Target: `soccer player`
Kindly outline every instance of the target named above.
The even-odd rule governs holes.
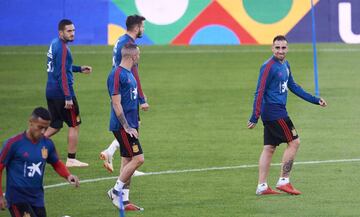
[[[12,217],[24,216],[39,217],[46,217],[46,210],[44,204],[44,198],[43,179],[45,171],[45,167],[46,163],[50,163],[56,172],[70,183],[75,185],[75,187],[79,187],[79,179],[70,173],[63,163],[59,159],[53,141],[43,136],[50,123],[50,114],[46,108],[39,107],[34,109],[29,119],[28,128],[25,132],[20,133],[4,142],[2,150],[0,152],[0,208],[5,209],[6,205],[1,186],[3,169],[6,168],[6,196],[7,205]]]
[[[294,80],[291,71],[289,62],[285,58],[288,51],[288,43],[286,37],[279,35],[273,39],[272,51],[274,55],[264,63],[261,68],[255,95],[252,115],[247,125],[248,129],[253,129],[256,125],[261,114],[264,127],[264,146],[259,161],[259,173],[258,186],[256,192],[257,195],[273,194],[279,194],[279,192],[271,189],[267,183],[267,178],[272,157],[278,145],[285,142],[288,144],[283,154],[280,176],[276,186],[278,190],[295,195],[301,194],[301,192],[294,188],[290,182],[289,178],[290,174],[300,142],[297,132],[291,120],[288,115],[286,108],[288,89],[301,98],[311,103],[324,107],[328,105],[324,99],[313,96],[302,89]]]
[[[46,89],[46,95],[48,107],[52,118],[50,126],[45,133],[45,137],[50,137],[60,131],[63,126],[63,121],[69,126],[68,135],[68,157],[66,163],[66,167],[84,167],[89,165],[76,159],[76,155],[79,132],[79,126],[81,122],[79,107],[77,101],[73,87],[73,72],[80,72],[86,74],[92,73],[92,67],[88,66],[76,66],[72,64],[73,62],[72,56],[67,43],[74,41],[75,31],[74,25],[71,20],[63,19],[58,24],[59,37],[52,41],[47,54],[47,71],[48,77]]]
[[[144,28],[145,18],[142,16],[136,15],[132,15],[127,17],[126,22],[127,32],[117,40],[113,50],[113,68],[118,67],[122,59],[121,51],[124,45],[129,44],[136,44],[135,41],[137,38],[141,38],[144,32]],[[108,148],[102,151],[99,158],[104,161],[103,162],[104,167],[110,172],[113,173],[113,164],[112,162],[114,154],[119,147],[119,142],[115,139],[108,147]],[[142,90],[141,84],[138,71],[138,64],[135,64],[131,69],[131,71],[136,80],[138,89],[138,95],[139,93],[138,99],[140,108],[144,111],[148,111],[149,105],[144,94]],[[125,184],[125,188],[123,191],[123,201],[129,201],[130,179],[129,182]],[[141,174],[143,173],[136,170],[134,174]],[[140,122],[140,116],[139,119]]]
[[[113,52],[113,63],[112,67],[115,68],[120,64],[122,58],[121,51],[124,45],[129,44],[136,44],[135,41],[137,38],[141,38],[144,32],[144,26],[145,18],[141,16],[137,15],[132,15],[127,17],[126,23],[127,31],[123,36],[119,37],[114,47]],[[100,154],[100,159],[104,160],[104,166],[109,172],[113,173],[113,166],[112,161],[115,151],[119,148],[119,144],[116,139],[104,150]],[[140,108],[144,111],[147,111],[149,108],[146,98],[142,90],[141,84],[138,72],[138,64],[136,64],[131,68],[131,72],[132,72],[136,80],[138,88]]]
[[[111,130],[120,145],[120,150],[122,158],[122,163],[118,179],[114,187],[108,191],[108,195],[115,206],[119,208],[122,206],[119,202],[119,197],[123,198],[122,194],[125,186],[137,168],[138,168],[144,163],[144,156],[138,137],[138,132],[137,130],[139,126],[138,117],[138,89],[136,80],[131,71],[132,67],[137,64],[140,57],[140,51],[136,44],[125,44],[122,49],[122,59],[120,65],[112,70],[109,75],[107,82],[108,92],[111,99],[110,132]],[[123,203],[125,211],[134,211],[143,210],[143,209],[127,201],[123,200]]]

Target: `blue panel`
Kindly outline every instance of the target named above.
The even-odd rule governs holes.
[[[116,5],[113,2],[109,2],[109,23],[118,25],[119,26],[126,30],[126,23],[127,15]],[[153,42],[145,33],[142,37],[142,38],[136,40],[136,43],[140,45],[150,45],[154,44]]]
[[[70,19],[75,23],[76,33],[75,44],[107,44],[108,3],[108,0],[98,0],[94,1],[86,0],[78,0],[74,1],[70,0],[0,0],[0,45],[46,45],[50,43],[53,38],[57,37],[58,33],[57,28],[58,23],[61,19],[66,18]]]
[[[222,45],[224,44],[229,45],[236,44],[240,44],[240,42],[238,38],[235,33],[231,30],[224,26],[218,25],[209,25],[202,28],[195,33],[192,37],[190,41],[191,46],[192,45],[211,45],[209,44],[218,45]]]
[[[113,1],[109,2],[109,23],[115,24],[122,27],[124,29],[126,29],[126,21],[127,15],[116,5],[112,2]]]
[[[338,4],[341,2],[350,2],[352,7],[352,31],[356,34],[360,34],[360,27],[359,23],[360,17],[360,1],[356,0],[333,0],[329,1],[325,0],[321,0],[315,7],[316,33],[318,42],[342,42],[339,33],[339,25]],[[288,40],[291,42],[311,42],[312,33],[311,32],[312,28],[311,15],[310,11],[287,35]],[[307,0],[309,3],[310,5],[310,0]]]

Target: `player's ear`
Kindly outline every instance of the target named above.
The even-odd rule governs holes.
[[[29,123],[29,126],[32,126],[33,122],[33,120],[30,116],[28,123]]]

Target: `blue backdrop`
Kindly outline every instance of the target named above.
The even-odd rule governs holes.
[[[108,0],[0,0],[0,45],[38,45],[50,43],[52,39],[58,36],[57,26],[59,21],[64,18],[72,20],[75,25],[76,31],[76,35],[75,44],[107,44],[108,5]]]

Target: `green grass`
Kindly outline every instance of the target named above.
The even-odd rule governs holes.
[[[256,164],[262,148],[262,122],[253,130],[247,130],[246,124],[251,112],[254,92],[260,66],[271,54],[269,46],[181,47],[155,46],[141,48],[140,74],[143,87],[151,107],[150,111],[141,113],[142,122],[140,139],[145,155],[145,163],[140,170],[150,172]],[[127,213],[127,216],[231,217],[240,216],[268,217],[309,216],[323,217],[358,216],[360,212],[358,183],[360,179],[358,172],[360,162],[294,165],[291,181],[304,193],[299,196],[286,195],[259,197],[254,195],[257,182],[257,168],[237,169],[182,173],[135,177],[132,183],[131,200],[146,208],[143,213]],[[357,95],[360,90],[360,77],[357,67],[360,56],[360,46],[336,44],[320,44],[318,56],[321,95],[328,101],[329,106],[324,109],[301,100],[290,92],[288,99],[288,111],[303,141],[295,161],[305,161],[359,158],[360,152],[358,140],[359,130],[360,99]],[[93,66],[94,71],[90,76],[75,74],[75,86],[83,123],[81,127],[78,158],[90,164],[88,168],[70,170],[83,180],[114,176],[118,173],[108,174],[102,167],[102,162],[98,160],[98,155],[114,138],[108,130],[109,102],[106,87],[106,79],[111,66],[111,47],[101,46],[72,46],[74,63],[79,65],[86,64]],[[28,116],[35,106],[46,106],[45,96],[46,74],[46,47],[0,47],[0,141],[26,129]],[[83,183],[78,190],[69,186],[47,189],[45,195],[48,217],[57,217],[68,215],[75,217],[99,216],[104,217],[118,216],[118,212],[106,197],[106,191],[114,185],[115,179],[97,182]],[[311,45],[290,45],[290,51],[288,55],[295,81],[310,92],[314,90]],[[52,138],[62,159],[66,159],[66,127]],[[48,166],[44,185],[56,184],[64,181]],[[279,166],[273,166],[270,173],[269,184],[274,187],[279,173]],[[281,145],[274,156],[273,163],[279,163],[285,145]],[[116,171],[119,167],[119,156],[114,159]],[[0,216],[9,216],[8,212],[0,212]]]

